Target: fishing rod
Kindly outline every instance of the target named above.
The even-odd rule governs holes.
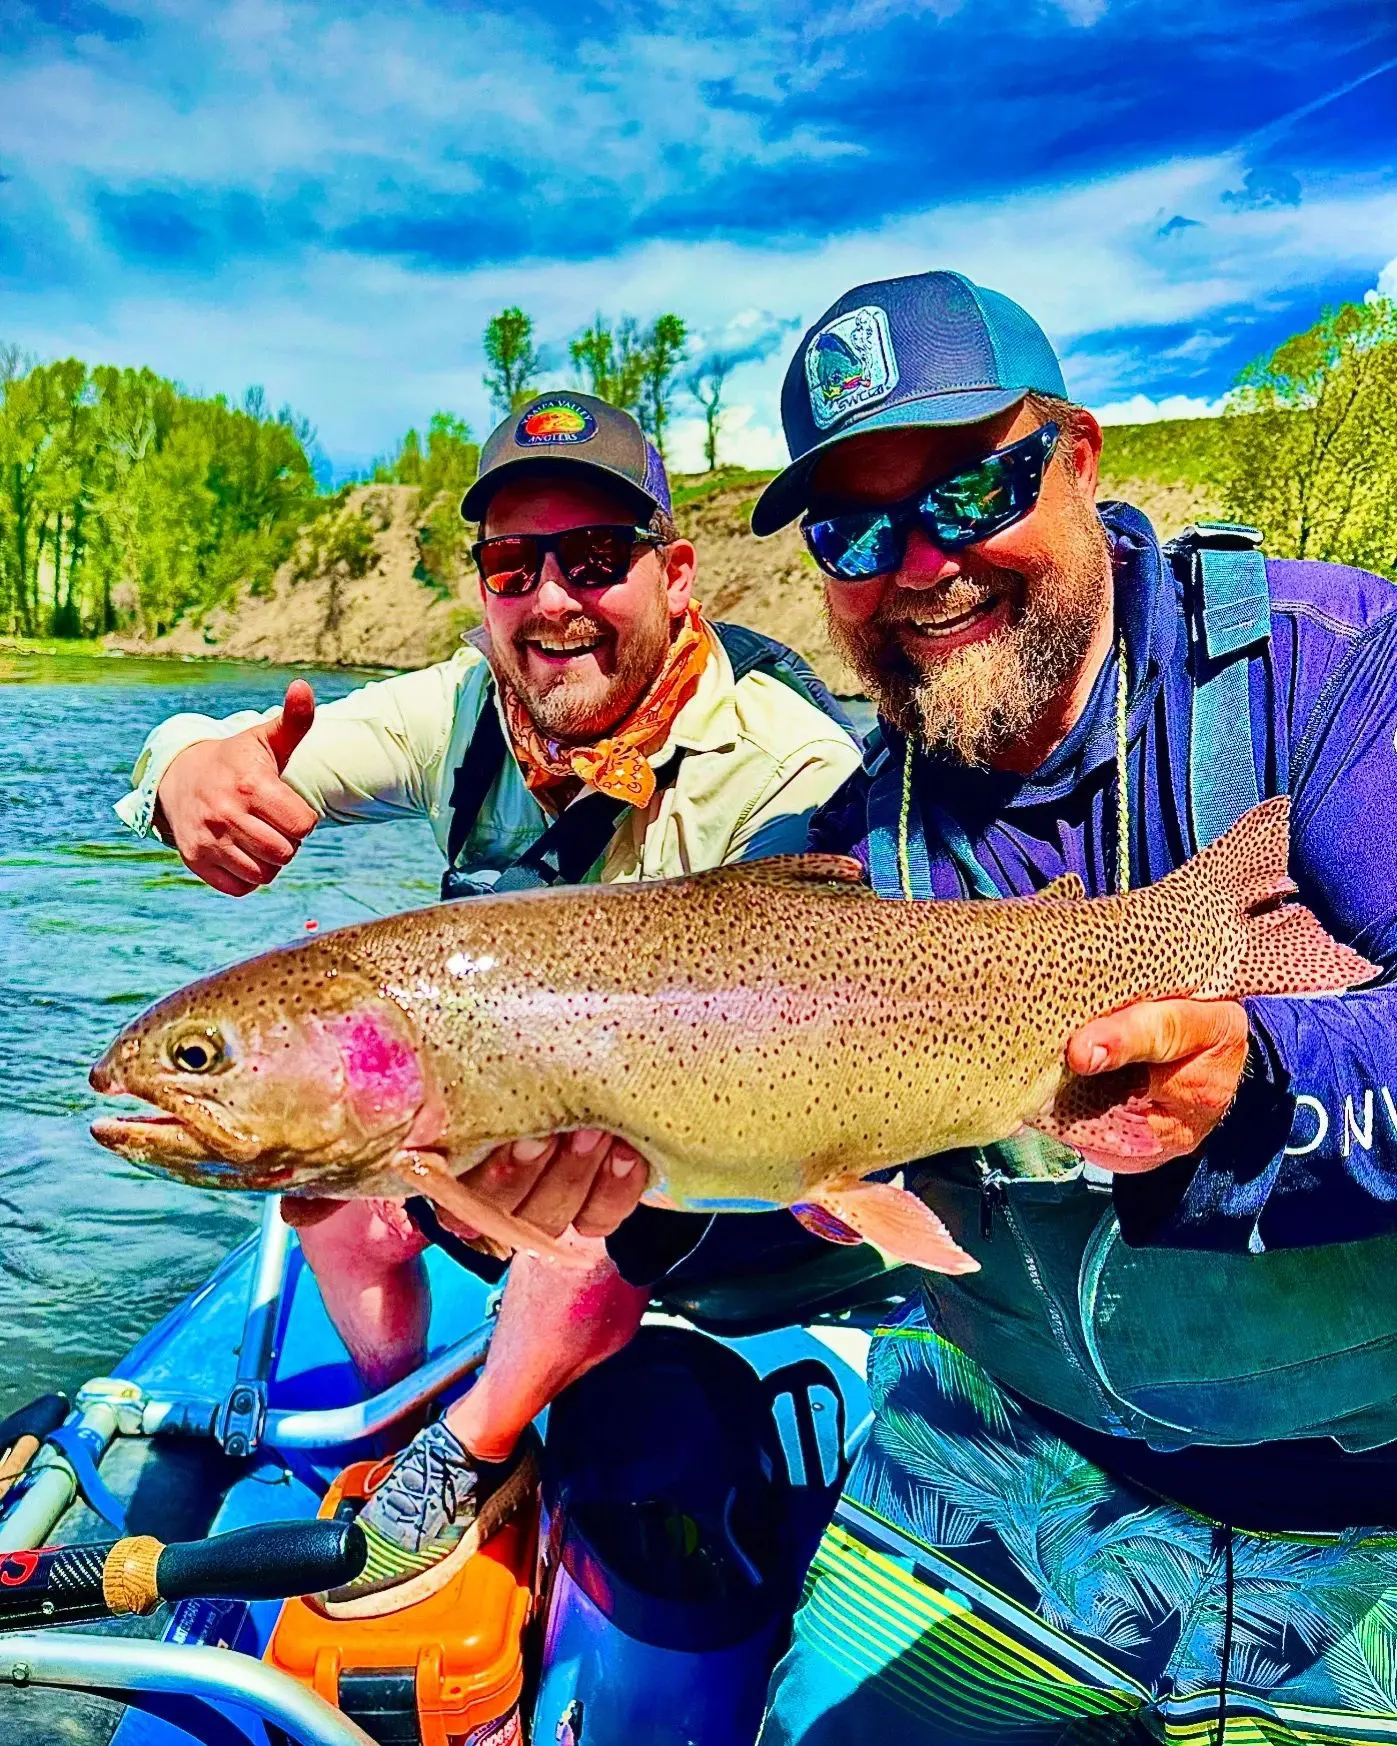
[[[361,1573],[367,1558],[367,1542],[358,1523],[310,1520],[242,1528],[197,1541],[165,1544],[151,1536],[129,1536],[115,1541],[8,1551],[0,1555],[0,1629],[19,1630],[151,1612],[160,1604],[193,1597],[268,1600],[313,1593],[345,1584]]]

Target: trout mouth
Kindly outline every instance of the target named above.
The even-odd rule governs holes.
[[[262,1148],[216,1123],[204,1112],[198,1126],[174,1114],[154,1110],[133,1115],[110,1115],[97,1118],[89,1129],[95,1141],[139,1167],[176,1177],[195,1186],[215,1186],[268,1190],[282,1187],[295,1173],[293,1165],[270,1162],[258,1163]]]
[[[154,1169],[200,1185],[272,1188],[293,1174],[293,1167],[269,1161],[257,1168],[264,1149],[260,1142],[235,1128],[219,1110],[175,1086],[159,1085],[148,1094],[130,1092],[110,1050],[88,1075],[94,1089],[107,1096],[135,1095],[151,1106],[135,1114],[114,1114],[97,1117],[89,1129],[96,1142],[138,1166]]]

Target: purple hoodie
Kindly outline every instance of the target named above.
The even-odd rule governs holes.
[[[1344,1242],[1397,1229],[1397,991],[1390,976],[1370,989],[1326,999],[1261,998],[1245,1001],[1253,1033],[1247,1073],[1232,1109],[1198,1154],[1144,1175],[1116,1179],[1116,1206],[1127,1241],[1235,1251]],[[1397,586],[1367,572],[1313,561],[1268,560],[1272,639],[1248,671],[1258,793],[1293,796],[1291,870],[1301,895],[1333,933],[1392,971],[1397,962]],[[963,832],[974,861],[1001,895],[1029,894],[1069,870],[1078,873],[1093,896],[1113,890],[1116,661],[1105,665],[1082,718],[1062,746],[1030,777],[975,770],[921,755],[915,764],[912,829],[926,846],[922,884],[929,894],[951,898],[970,894],[964,853],[956,860],[945,844]],[[1192,691],[1181,592],[1146,519],[1127,504],[1109,504],[1101,511],[1113,548],[1117,611],[1127,651],[1131,865],[1134,884],[1155,882],[1194,852],[1187,799]],[[868,797],[876,772],[857,774],[824,808],[812,828],[813,847],[854,852],[869,865]],[[884,724],[891,757],[901,768],[902,740]]]

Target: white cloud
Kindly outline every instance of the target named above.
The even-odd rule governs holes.
[[[886,224],[811,241],[653,241],[613,257],[574,261],[535,259],[451,273],[308,244],[297,256],[227,267],[179,281],[98,260],[99,274],[78,275],[68,288],[17,283],[7,295],[3,337],[43,354],[148,364],[197,388],[231,392],[261,381],[274,402],[288,401],[316,422],[324,448],[341,468],[363,464],[440,406],[463,412],[480,433],[493,421],[481,387],[480,335],[490,314],[515,301],[530,311],[554,352],[597,309],[645,318],[676,309],[697,335],[738,335],[772,312],[807,325],[841,292],[862,280],[951,265],[1021,301],[1039,318],[1064,356],[1070,391],[1107,409],[1142,394],[1154,404],[1161,348],[1148,345],[1149,330],[1196,328],[1183,342],[1171,331],[1173,382],[1179,365],[1202,368],[1219,332],[1346,273],[1397,288],[1397,182],[1375,178],[1307,182],[1301,205],[1235,211],[1220,198],[1238,183],[1239,161],[1227,155],[1177,160],[1051,190],[938,205]],[[779,384],[794,336],[787,334],[772,355],[735,373],[724,455],[756,466],[780,463]],[[354,155],[387,112],[351,118],[289,106],[236,136],[262,165],[281,157],[288,131],[325,128],[321,149]],[[106,101],[89,117],[72,110],[74,128],[114,124],[114,161],[136,168],[138,130]],[[277,40],[279,12],[267,5],[241,12],[244,44]],[[1159,212],[1195,212],[1207,222],[1162,241],[1157,234]],[[449,80],[421,100],[438,111],[462,96]],[[686,464],[693,450],[692,402],[680,407]],[[620,159],[609,159],[598,174],[625,179]],[[377,61],[362,77],[398,78]],[[1129,330],[1129,344],[1112,345],[1115,330]],[[498,101],[528,105],[518,90]],[[156,129],[162,151],[174,135]]]
[[[1214,416],[1222,411],[1224,402],[1221,398],[1213,400],[1180,394],[1153,399],[1143,393],[1136,393],[1128,398],[1092,408],[1102,426],[1132,423],[1147,423],[1170,419],[1182,419]]]
[[[775,469],[786,465],[788,454],[779,424],[768,423],[754,405],[739,402],[723,409],[719,430],[718,453],[720,464],[759,469]],[[667,447],[670,470],[676,473],[701,472],[705,466],[704,446],[705,424],[701,417],[686,416],[676,419],[670,431]]]
[[[1379,296],[1388,298],[1397,299],[1397,257],[1385,264],[1378,277],[1376,289]]]

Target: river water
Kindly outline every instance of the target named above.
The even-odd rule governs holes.
[[[87,1069],[120,1027],[150,1001],[213,968],[305,935],[308,919],[326,928],[432,901],[441,859],[424,820],[351,831],[318,830],[274,885],[236,902],[201,885],[158,841],[134,839],[111,812],[148,728],[176,710],[220,714],[278,703],[290,674],[218,663],[19,656],[0,652],[0,1333],[0,1414],[49,1387],[71,1388],[107,1369],[156,1319],[205,1278],[222,1255],[254,1226],[259,1210],[252,1197],[193,1190],[142,1174],[91,1141],[86,1126],[98,1100],[86,1084]],[[353,688],[364,676],[340,672],[308,675],[326,700]]]

